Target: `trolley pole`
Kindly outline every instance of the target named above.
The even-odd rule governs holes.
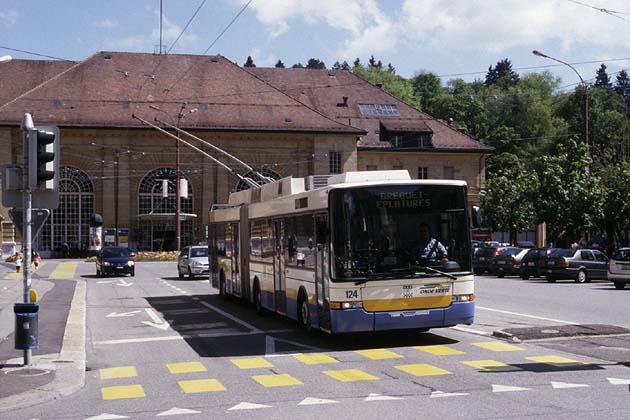
[[[23,178],[23,236],[22,241],[23,263],[24,303],[30,303],[31,273],[31,249],[32,203],[32,193],[29,183],[29,148],[30,144],[29,131],[33,129],[34,125],[30,114],[25,113],[22,125],[23,137],[23,170],[22,174]],[[32,353],[32,349],[24,349],[24,366],[31,366]]]

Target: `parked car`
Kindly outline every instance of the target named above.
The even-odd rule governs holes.
[[[533,249],[528,249],[521,261],[520,268],[520,275],[523,280],[526,280],[530,277],[541,277],[545,267],[545,262],[549,249],[545,248],[535,248]]]
[[[616,289],[625,289],[626,284],[630,283],[630,248],[620,248],[615,252],[610,260],[608,275],[609,280],[614,283]]]
[[[207,246],[188,246],[183,248],[178,258],[177,267],[179,278],[183,278],[186,273],[191,279],[198,275],[208,275],[209,271],[208,248]]]
[[[102,277],[113,274],[128,274],[133,277],[135,274],[135,264],[133,260],[135,254],[127,248],[121,247],[105,247],[97,254],[96,263],[96,272],[97,276]]]
[[[477,248],[473,254],[473,258],[472,260],[473,266],[473,270],[475,275],[481,275],[485,272],[489,272],[491,267],[491,262],[495,257],[497,253],[499,248],[497,247],[484,246]]]
[[[608,259],[605,254],[598,250],[586,249],[561,249],[557,248],[551,250],[545,262],[544,270],[544,274],[548,282],[554,282],[558,279],[572,279],[576,282],[580,283],[589,282],[593,279],[607,279],[608,263]]]
[[[519,241],[518,240],[517,245],[519,248],[534,248],[536,247],[534,243],[530,241]]]
[[[501,278],[507,275],[515,275],[519,274],[520,267],[522,259],[528,250],[515,247],[502,247],[504,248],[499,248],[497,254],[491,263],[491,272]]]

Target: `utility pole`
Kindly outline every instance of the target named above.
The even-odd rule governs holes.
[[[118,238],[118,224],[119,218],[118,214],[119,190],[119,152],[116,148],[115,152],[114,171],[114,214],[115,236],[115,245],[117,246],[119,245]]]
[[[180,134],[178,130],[176,133],[177,138],[176,143],[176,249],[179,253],[181,250],[181,207],[180,164],[180,140],[179,142]],[[183,112],[186,106],[185,101],[182,105],[178,114],[177,127],[179,128],[182,119],[184,115]]]

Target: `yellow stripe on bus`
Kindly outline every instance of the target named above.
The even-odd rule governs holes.
[[[54,270],[49,276],[49,279],[73,279],[75,275],[78,264],[77,262],[61,262]]]
[[[373,312],[386,311],[426,309],[442,308],[450,306],[452,300],[451,295],[443,295],[445,296],[428,297],[406,298],[368,300],[364,300],[363,304],[366,311]]]

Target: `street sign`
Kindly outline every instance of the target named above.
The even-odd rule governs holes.
[[[37,237],[50,214],[50,209],[37,209],[33,208],[31,212],[32,218],[32,241]],[[23,235],[23,210],[14,208],[9,210],[9,215],[20,235]]]
[[[11,164],[2,165],[2,203],[4,207],[22,207],[23,203],[22,190],[22,166]]]

